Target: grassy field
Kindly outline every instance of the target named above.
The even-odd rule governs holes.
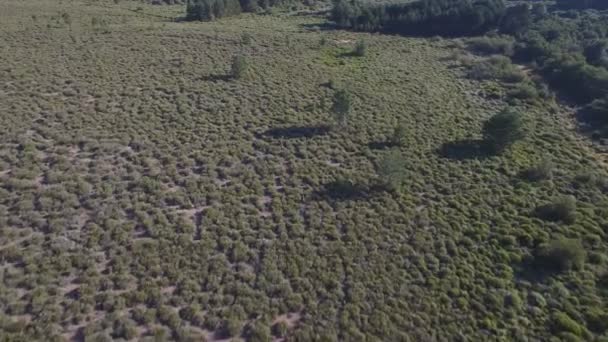
[[[470,81],[459,56],[466,55],[459,40],[413,38],[322,29],[325,18],[281,12],[270,15],[243,15],[207,23],[174,22],[184,7],[143,5],[135,2],[24,1],[0,0],[0,291],[0,337],[18,340],[198,340],[205,339],[364,341],[548,340],[551,336],[592,340],[607,331],[602,325],[608,298],[608,200],[603,161],[577,133],[570,112],[550,101],[516,105],[526,115],[528,137],[503,156],[483,156],[466,147],[480,138],[483,121],[507,105],[501,96],[507,86],[493,81]],[[346,196],[334,190],[344,181],[366,189],[376,180],[375,164],[392,149],[385,143],[398,123],[406,126],[406,142],[399,149],[406,161],[406,179],[401,191],[350,192]],[[527,266],[538,245],[561,236],[581,240],[588,261],[580,268],[548,276]],[[536,208],[566,194],[577,198],[575,223],[543,221],[534,214]],[[344,129],[328,129],[333,88],[347,88],[354,98],[352,116]],[[522,179],[521,173],[547,157],[555,165],[551,179],[533,183]],[[245,56],[250,66],[246,76],[235,81],[229,77],[231,59],[237,54]],[[348,54],[361,38],[368,44],[363,58]]]

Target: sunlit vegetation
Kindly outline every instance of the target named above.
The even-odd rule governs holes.
[[[155,5],[129,1],[0,1],[0,261],[0,341],[95,341],[128,340],[157,341],[271,340],[310,341],[600,340],[607,335],[608,265],[608,184],[604,161],[577,128],[571,107],[563,107],[546,85],[560,93],[575,87],[555,84],[562,72],[548,67],[562,64],[535,49],[563,56],[570,38],[580,68],[605,68],[605,45],[588,42],[586,34],[596,32],[596,41],[604,39],[599,19],[570,18],[565,25],[590,28],[566,38],[560,17],[537,9],[530,12],[530,31],[512,30],[529,17],[495,2],[443,2],[415,23],[461,23],[462,15],[474,15],[482,3],[489,8],[471,27],[448,26],[454,34],[425,38],[330,29],[324,16],[298,13],[267,2],[239,3],[232,16],[227,2],[189,2],[203,6],[196,21],[183,21],[187,5]],[[604,120],[604,94],[580,102],[594,120]],[[602,84],[600,73],[573,71],[579,79],[597,78],[598,83],[581,83],[586,90]],[[452,38],[487,31],[500,30],[483,37]],[[444,34],[439,27],[414,34]],[[509,26],[501,18],[513,11]],[[440,9],[449,10],[455,17],[444,17]]]

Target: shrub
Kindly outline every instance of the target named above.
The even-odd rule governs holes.
[[[473,52],[480,54],[488,55],[495,54],[500,54],[504,55],[509,56],[513,54],[514,44],[514,39],[508,36],[490,37],[485,36],[481,37],[472,38],[466,41],[468,49]]]
[[[586,253],[580,241],[581,240],[561,238],[539,246],[537,253],[537,260],[541,266],[549,267],[550,269],[558,271],[567,271],[574,268],[581,268],[586,258]]]
[[[574,197],[570,196],[565,196],[556,199],[551,203],[546,204],[541,206],[537,208],[537,216],[548,221],[558,222],[559,221],[570,224],[574,222],[576,218],[576,201]]]
[[[256,323],[249,325],[246,333],[247,337],[247,341],[256,342],[268,342],[272,340],[272,337],[270,329],[267,325],[260,322],[256,322]]]
[[[231,65],[231,76],[235,79],[241,79],[245,77],[247,73],[249,66],[247,58],[243,55],[239,54],[234,56]]]
[[[552,324],[553,328],[556,333],[567,332],[571,333],[577,336],[581,336],[583,332],[583,327],[571,318],[565,313],[561,312],[557,312],[552,315]]]
[[[530,181],[539,181],[548,179],[552,179],[554,165],[549,159],[544,159],[536,165],[529,168],[523,172],[523,176]]]
[[[248,33],[243,33],[241,37],[241,43],[244,45],[249,45],[251,44],[253,39],[252,35]]]
[[[398,146],[402,146],[406,143],[407,135],[407,129],[405,125],[401,123],[399,123],[394,129],[389,141],[392,145]]]
[[[508,93],[508,97],[523,100],[534,100],[539,98],[539,93],[537,89],[534,84],[527,82],[523,82],[518,84],[512,89]]]
[[[348,91],[343,89],[337,90],[334,94],[333,101],[331,109],[333,116],[338,125],[343,126],[345,125],[347,121],[350,114],[351,108],[351,96]]]
[[[605,333],[608,329],[608,312],[604,311],[599,308],[590,308],[585,314],[586,320],[588,323],[588,328],[600,334]]]
[[[186,20],[193,21],[207,21],[226,16],[237,14],[241,12],[241,7],[238,0],[193,0],[188,2],[186,9]]]
[[[483,61],[477,63],[472,66],[468,73],[468,77],[479,80],[496,79],[511,83],[515,83],[523,81],[525,79],[525,75],[515,66],[511,62],[510,58],[503,56],[493,56],[483,60]]]
[[[523,119],[521,113],[508,110],[503,110],[486,121],[483,126],[483,131],[484,141],[491,150],[498,153],[505,150],[519,140],[523,139],[525,135]]]
[[[288,327],[287,323],[283,321],[279,321],[273,325],[272,330],[273,335],[277,337],[284,337],[286,336],[288,331]]]
[[[381,186],[386,189],[392,191],[398,191],[405,179],[405,160],[402,155],[398,150],[394,149],[385,155],[380,161],[377,166],[377,173]]]
[[[365,55],[367,49],[367,45],[365,41],[362,39],[358,40],[353,51],[353,55],[361,57]]]
[[[236,319],[232,318],[228,318],[222,322],[221,329],[221,333],[223,337],[228,338],[238,336],[241,330],[241,323]]]

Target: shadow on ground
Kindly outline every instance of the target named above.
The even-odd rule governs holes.
[[[223,82],[229,81],[233,79],[232,75],[226,74],[214,74],[210,75],[202,76],[202,81],[211,81],[209,82],[225,81]]]
[[[272,128],[260,134],[262,137],[277,138],[293,139],[298,138],[311,138],[316,136],[320,136],[328,134],[331,130],[331,127],[328,125],[315,125],[311,126],[296,126],[282,127]]]
[[[484,141],[479,139],[465,139],[446,143],[445,143],[439,148],[438,153],[441,157],[457,160],[480,159],[488,158],[490,154],[488,150],[485,146]]]
[[[378,184],[366,184],[344,179],[337,179],[326,184],[319,190],[315,191],[311,196],[313,200],[343,201],[350,200],[356,201],[359,200],[367,200],[387,190],[386,188]]]
[[[377,142],[372,142],[368,143],[368,148],[372,149],[373,150],[380,150],[389,149],[394,147],[398,147],[399,145],[393,142],[389,141],[375,141]]]

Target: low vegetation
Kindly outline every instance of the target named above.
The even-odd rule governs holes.
[[[345,27],[379,34],[333,29],[321,15],[270,2],[240,3],[193,1],[186,5],[155,6],[133,1],[0,1],[0,202],[0,341],[122,340],[155,341],[273,340],[304,341],[601,340],[606,337],[608,190],[604,159],[576,128],[571,109],[560,104],[569,95],[594,118],[603,118],[602,70],[605,66],[603,13],[559,12],[553,7],[504,6],[499,1],[427,1],[413,4],[335,3],[353,13],[341,16]],[[187,6],[198,17],[182,21]],[[489,32],[484,38],[452,37]],[[410,37],[406,34],[445,36],[432,38]],[[585,81],[576,87],[560,81]],[[566,59],[579,65],[568,70]]]

